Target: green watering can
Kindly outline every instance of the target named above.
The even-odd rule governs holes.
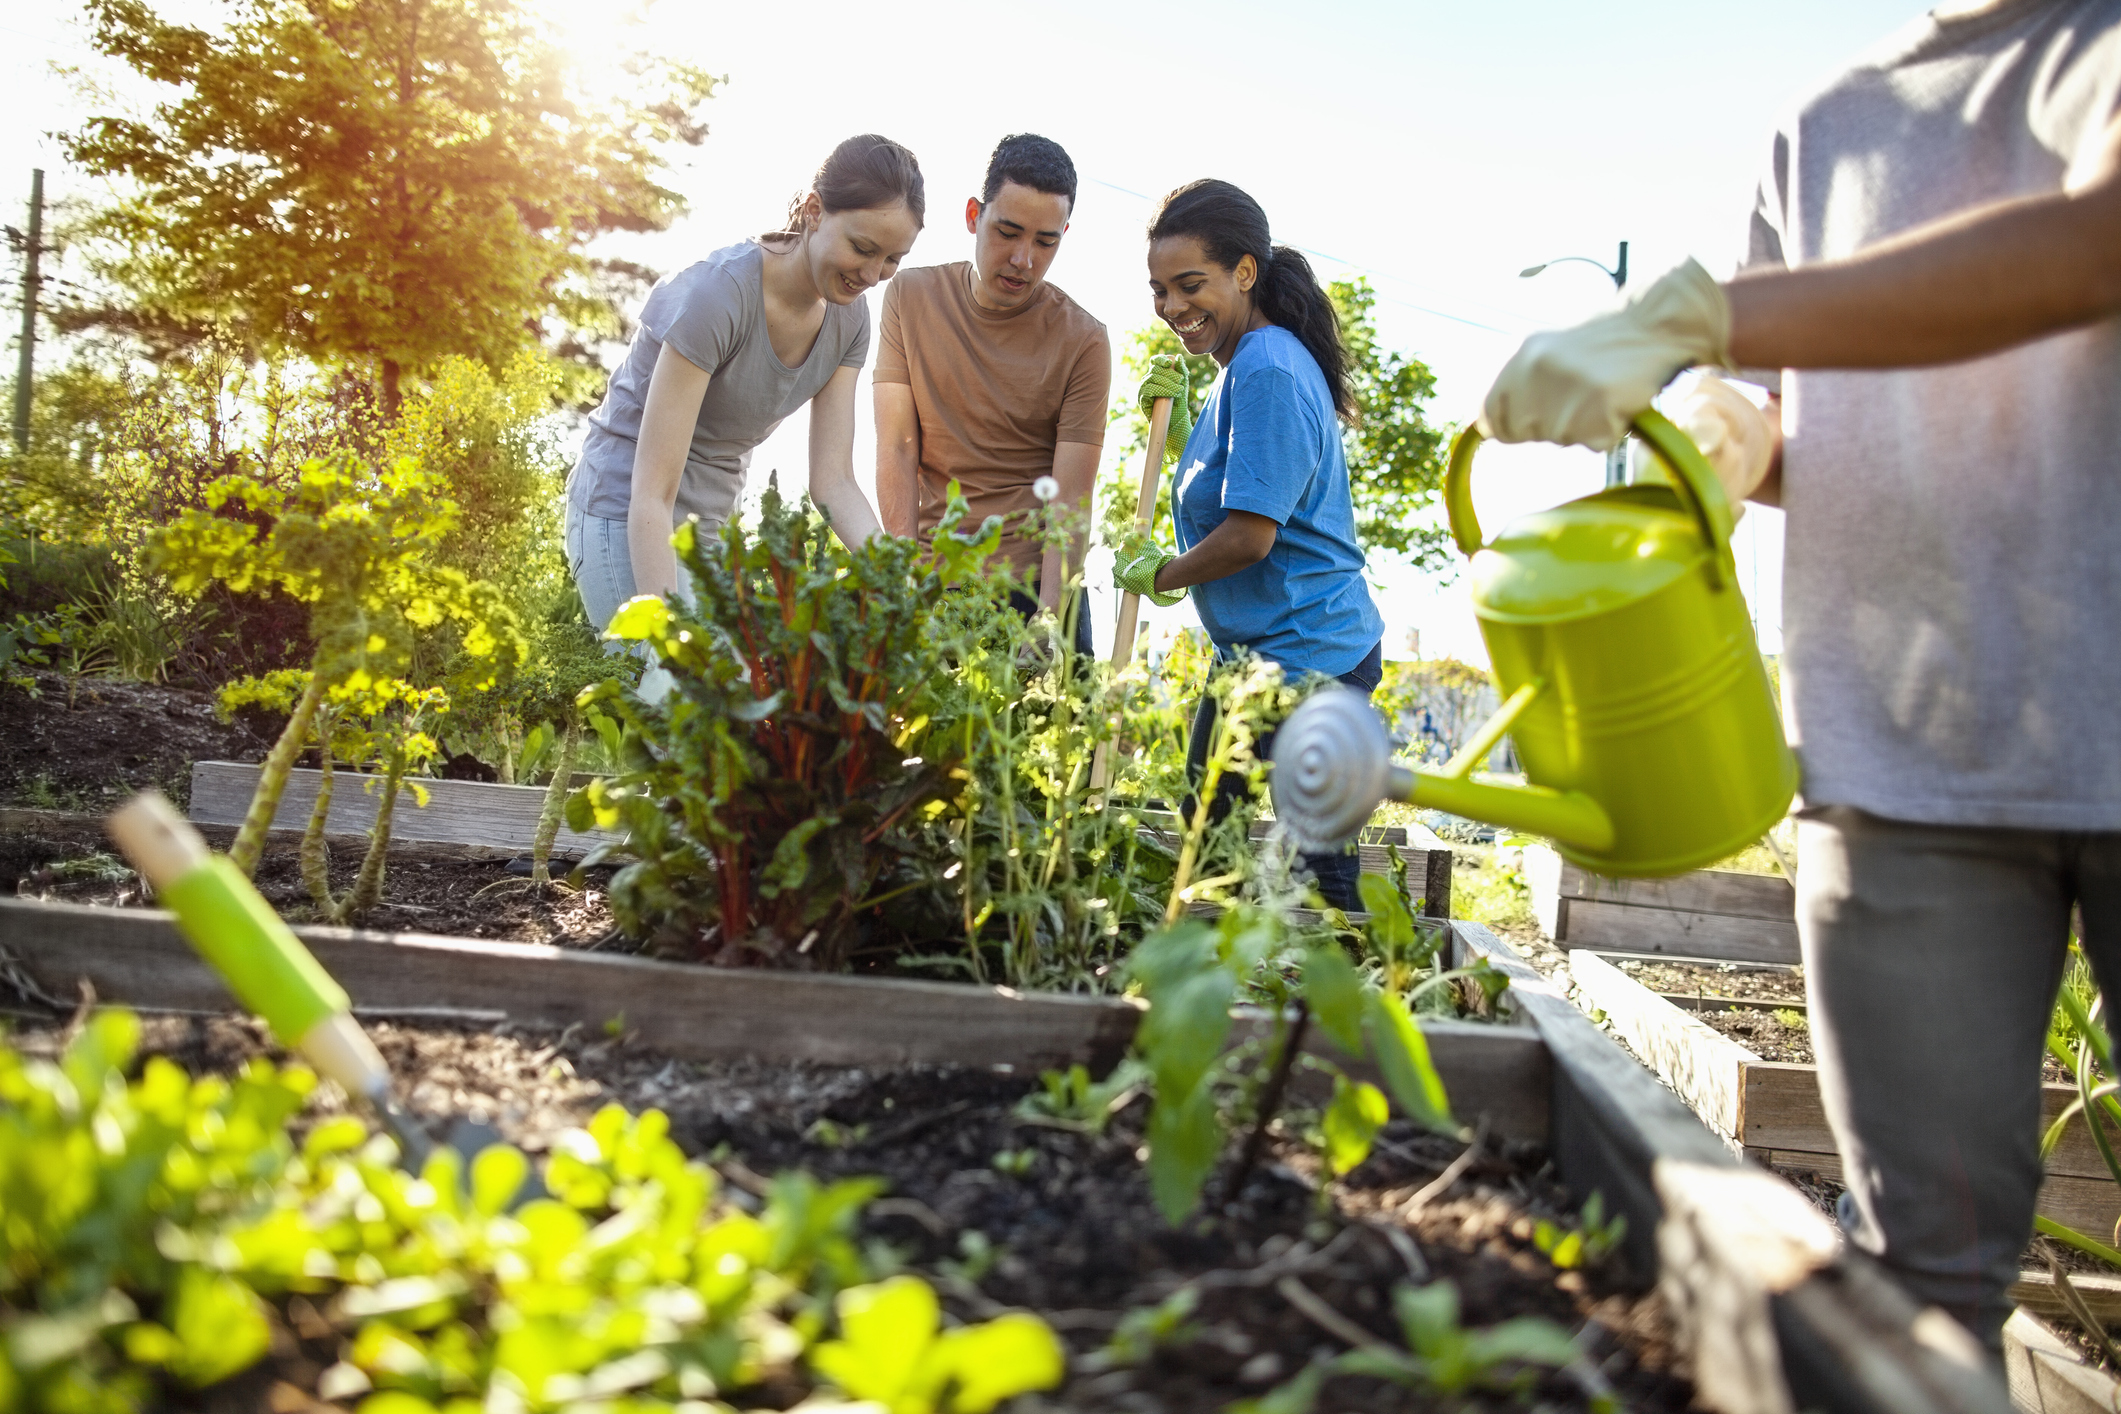
[[[1625,876],[1670,875],[1711,863],[1750,845],[1785,815],[1798,781],[1737,580],[1729,543],[1733,517],[1719,480],[1693,443],[1661,414],[1643,412],[1633,429],[1660,456],[1671,482],[1619,486],[1521,518],[1484,545],[1470,495],[1470,464],[1483,436],[1469,426],[1452,443],[1443,489],[1454,539],[1468,557],[1475,609],[1504,704],[1441,769],[1413,769],[1393,763],[1385,727],[1362,694],[1335,687],[1309,697],[1276,734],[1271,777],[1276,813],[1300,843],[1315,848],[1352,838],[1384,799],[1397,799],[1552,839],[1565,857],[1594,873]],[[1475,779],[1470,774],[1507,733],[1512,736],[1529,785]]]

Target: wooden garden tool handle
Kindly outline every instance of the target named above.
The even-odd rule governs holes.
[[[1137,506],[1136,530],[1147,534],[1153,527],[1157,493],[1171,414],[1171,399],[1156,398],[1153,405]],[[1123,668],[1131,659],[1138,623],[1140,597],[1130,590],[1123,593],[1111,663],[1116,668]]]
[[[1153,527],[1158,487],[1172,411],[1172,399],[1158,398],[1153,401],[1144,465],[1141,476],[1136,522],[1137,531],[1147,534]],[[1111,663],[1115,669],[1122,669],[1131,661],[1138,624],[1140,599],[1136,592],[1123,592]],[[1102,790],[1109,784],[1111,745],[1103,742],[1097,749],[1093,759],[1091,784],[1092,790]]]

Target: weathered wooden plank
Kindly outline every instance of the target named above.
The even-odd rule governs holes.
[[[2008,1294],[2013,1302],[2043,1317],[2062,1316],[2074,1319],[2048,1270],[2023,1270]],[[2108,1323],[2121,1322],[2121,1277],[2074,1272],[2069,1274],[2071,1285],[2095,1316]]]
[[[1454,1115],[1467,1125],[1485,1122],[1491,1135],[1545,1143],[1550,1129],[1551,1069],[1547,1049],[1537,1032],[1529,1027],[1425,1018],[1419,1023],[1447,1090]],[[1353,1078],[1383,1086],[1383,1078],[1368,1061],[1353,1061],[1314,1025],[1307,1030],[1303,1052],[1334,1063]],[[1292,1091],[1307,1102],[1321,1104],[1330,1099],[1331,1081],[1328,1073],[1299,1067],[1292,1078]],[[1230,1038],[1232,1045],[1270,1033],[1271,1017],[1257,1008],[1241,1008]]]
[[[1631,906],[1756,918],[1775,921],[1794,921],[1794,890],[1789,880],[1778,876],[1716,870],[1701,870],[1666,878],[1615,878],[1592,874],[1562,859],[1558,873],[1558,890],[1563,897]]]
[[[2064,1175],[2051,1175],[2042,1182],[2037,1201],[2038,1212],[2105,1240],[2110,1240],[2117,1221],[2121,1221],[2121,1189],[2111,1181]],[[1776,1148],[1761,1151],[1778,1168],[1815,1174],[1840,1182],[1843,1168],[1836,1152],[1799,1151]]]
[[[425,807],[408,791],[400,797],[393,819],[394,840],[464,844],[528,852],[546,796],[545,788],[422,778],[417,783],[429,793]],[[196,823],[240,826],[255,790],[260,767],[251,764],[203,761],[193,765],[189,818]],[[333,834],[363,834],[373,827],[380,785],[374,777],[351,772],[335,772],[333,798],[326,829]],[[274,829],[303,830],[314,806],[321,772],[299,768],[291,773],[275,817]],[[601,832],[577,833],[561,826],[553,850],[560,857],[579,857],[611,837]]]
[[[1832,1153],[1836,1146],[1824,1114],[1815,1065],[1754,1060],[1745,1065],[1741,1135],[1747,1147]],[[2111,1175],[2082,1121],[2072,1121],[2046,1164],[2048,1174],[2112,1183]],[[2049,1082],[2042,1087],[2041,1133],[2077,1098],[2075,1086]],[[2119,1143],[2121,1136],[2109,1123],[2107,1132]]]
[[[445,1008],[501,1014],[517,1022],[549,1026],[622,1024],[647,1047],[683,1058],[754,1058],[850,1065],[947,1064],[1012,1067],[1028,1074],[1081,1061],[1101,1073],[1124,1055],[1142,1010],[1122,998],[1033,993],[965,984],[714,968],[525,944],[310,927],[295,930],[363,1011],[419,1012]],[[227,1011],[235,1005],[216,975],[191,950],[167,913],[0,899],[0,945],[50,994],[72,998],[85,977],[103,1002],[206,1011]],[[1488,1113],[1499,1134],[1538,1139],[1546,1134],[1544,1045],[1514,1028],[1445,1022],[1423,1026],[1440,1075],[1473,1115]]]
[[[1643,907],[1580,898],[1568,900],[1564,937],[1558,940],[1566,947],[1650,954],[1676,954],[1702,958],[1797,964],[1801,959],[1795,923]]]
[[[2015,1408],[2023,1414],[2110,1414],[2121,1405],[2121,1386],[2110,1376],[2088,1367],[2074,1349],[2024,1308],[2014,1312],[2004,1329],[2005,1366],[2009,1392]]]
[[[1579,949],[1570,954],[1570,970],[1583,999],[1603,1011],[1608,1022],[1626,1039],[1638,1058],[1651,1066],[1714,1131],[1728,1138],[1740,1132],[1747,1062],[1758,1062],[1758,1056],[1688,1013],[1678,1009],[1594,953]]]

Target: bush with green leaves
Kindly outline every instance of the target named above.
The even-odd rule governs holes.
[[[911,1276],[868,1286],[854,1225],[879,1183],[782,1176],[756,1214],[726,1200],[713,1170],[679,1152],[659,1111],[633,1118],[614,1106],[557,1139],[542,1179],[549,1195],[513,1207],[530,1169],[521,1151],[497,1144],[470,1161],[439,1147],[417,1176],[395,1165],[396,1147],[350,1116],[321,1120],[298,1145],[287,1129],[316,1084],[307,1070],[254,1061],[236,1078],[193,1078],[158,1056],[128,1082],[138,1024],[125,1012],[95,1015],[58,1064],[28,1059],[0,1044],[0,1410],[124,1414],[165,1406],[179,1389],[210,1387],[267,1360],[293,1297],[328,1325],[340,1359],[319,1380],[332,1400],[360,1399],[362,1414],[468,1414],[481,1409],[729,1412],[751,1391],[797,1383],[877,1401],[896,1414],[981,1414],[1005,1397],[1059,1382],[1062,1352],[1050,1329],[1026,1314],[941,1330],[932,1292]]]
[[[620,775],[591,783],[568,807],[574,829],[623,830],[635,862],[620,870],[609,890],[614,912],[627,932],[721,964],[839,969],[860,945],[860,916],[904,884],[916,814],[954,789],[960,747],[948,724],[936,720],[944,663],[924,628],[934,604],[969,581],[998,541],[998,521],[975,538],[946,525],[928,545],[881,535],[849,551],[803,503],[789,503],[769,484],[756,525],[706,533],[689,520],[672,541],[693,588],[693,602],[643,596],[622,607],[606,630],[610,637],[646,645],[675,681],[673,691],[653,705],[608,683],[586,698],[626,727],[627,757]]]
[[[271,588],[308,607],[312,659],[284,729],[268,755],[257,789],[229,856],[247,873],[254,871],[295,759],[315,738],[316,717],[328,696],[375,691],[388,680],[425,686],[416,659],[421,653],[456,665],[451,688],[481,690],[522,659],[525,645],[512,612],[496,588],[442,562],[441,548],[458,515],[438,476],[407,460],[379,469],[343,454],[307,463],[289,486],[246,475],[225,476],[205,489],[206,507],[182,514],[154,537],[156,565],[177,592],[197,597],[220,585],[238,594]],[[445,651],[435,641],[445,630],[454,647]],[[387,843],[388,822],[379,814],[378,825]]]
[[[1301,1062],[1332,1077],[1332,1098],[1320,1117],[1316,1136],[1331,1174],[1346,1174],[1366,1159],[1395,1102],[1401,1115],[1434,1132],[1457,1135],[1460,1129],[1415,1017],[1419,1012],[1454,1011],[1453,985],[1468,981],[1491,1000],[1505,980],[1485,966],[1448,970],[1433,967],[1437,936],[1424,933],[1387,877],[1366,874],[1363,899],[1370,910],[1359,963],[1331,931],[1293,929],[1279,911],[1238,904],[1212,923],[1190,918],[1149,937],[1128,960],[1128,972],[1150,1007],[1135,1038],[1134,1057],[1153,1080],[1154,1100],[1147,1131],[1151,1192],[1167,1220],[1177,1224],[1193,1213],[1234,1132],[1251,1131],[1225,1191],[1236,1192],[1278,1110],[1309,1027],[1314,1023],[1350,1062],[1370,1062],[1386,1083],[1382,1090],[1321,1057],[1304,1054]],[[1234,1004],[1263,1002],[1273,1020],[1272,1035],[1261,1048],[1228,1047]]]

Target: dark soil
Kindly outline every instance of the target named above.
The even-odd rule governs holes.
[[[1767,1061],[1811,1064],[1813,1055],[1806,1017],[1801,1012],[1785,1011],[1782,1015],[1766,1007],[1709,1007],[1695,1012],[1700,1020]]]
[[[1613,957],[1613,966],[1651,990],[1669,996],[1765,1001],[1781,1006],[1805,1004],[1805,987],[1801,969],[1734,964],[1702,964]]]
[[[604,890],[610,870],[590,870],[580,891],[559,883],[535,890],[527,877],[527,861],[513,861],[499,852],[435,845],[402,845],[390,849],[385,880],[385,903],[369,914],[363,925],[386,930],[593,948],[621,947]],[[111,906],[139,906],[146,902],[139,878],[115,854],[97,819],[42,812],[18,812],[0,821],[0,891],[44,900]],[[261,894],[284,916],[296,923],[318,921],[317,909],[301,879],[295,841],[289,836],[269,841],[256,876]],[[365,850],[365,840],[332,841],[332,882],[338,892],[351,888]],[[227,849],[235,831],[206,825],[201,831],[217,849]],[[566,862],[555,861],[555,874],[565,872]]]
[[[270,748],[269,723],[221,722],[209,692],[94,678],[72,679],[48,670],[34,673],[35,693],[16,687],[0,687],[0,805],[77,810],[104,810],[140,789],[157,786],[181,806],[188,800],[192,762],[199,760],[260,761]]]
[[[1535,1147],[1486,1153],[1417,1210],[1411,1200],[1463,1147],[1390,1125],[1378,1156],[1321,1196],[1308,1150],[1280,1141],[1234,1201],[1180,1229],[1167,1226],[1152,1207],[1138,1155],[1145,1106],[1128,1106],[1100,1136],[1017,1118],[1029,1077],[950,1069],[872,1070],[677,1061],[600,1036],[372,1026],[417,1113],[484,1117],[532,1153],[609,1102],[664,1109],[686,1150],[711,1157],[737,1190],[757,1191],[761,1175],[801,1167],[822,1176],[881,1175],[892,1187],[868,1212],[869,1235],[930,1279],[958,1317],[976,1320],[1011,1307],[1040,1311],[1074,1352],[1067,1385],[1019,1409],[1216,1412],[1347,1346],[1288,1300],[1297,1283],[1346,1319],[1385,1340],[1397,1340],[1389,1299],[1395,1284],[1444,1277],[1458,1284],[1469,1327],[1534,1313],[1576,1329],[1589,1357],[1574,1374],[1546,1374],[1523,1393],[1446,1401],[1409,1395],[1377,1381],[1341,1377],[1328,1386],[1322,1409],[1586,1409],[1605,1380],[1637,1414],[1684,1410],[1690,1402],[1655,1295],[1637,1295],[1613,1272],[1557,1273],[1531,1244],[1534,1219],[1564,1216],[1573,1206]],[[225,1071],[271,1048],[251,1022],[233,1018],[148,1017],[147,1045],[195,1069]],[[290,1308],[274,1408],[331,1408],[303,1400],[298,1388],[335,1357],[334,1334]],[[1199,1304],[1174,1339],[1120,1359],[1111,1340],[1124,1314],[1164,1301],[1190,1287]],[[16,1034],[22,1049],[52,1052],[60,1025],[51,1021]]]

